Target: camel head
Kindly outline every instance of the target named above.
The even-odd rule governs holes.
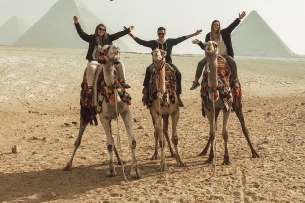
[[[119,48],[114,45],[104,45],[103,47],[99,45],[98,46],[98,50],[104,57],[106,61],[110,61],[112,62],[120,59],[120,52]]]
[[[218,45],[219,47],[218,43],[217,43],[213,41],[209,41],[204,43],[205,51],[205,55],[207,59],[208,61],[208,59],[212,59],[213,61],[217,59],[218,53]]]
[[[163,60],[165,60],[165,55],[166,57],[167,52],[161,49],[157,48],[151,52],[153,60],[153,61],[158,63],[159,62]]]

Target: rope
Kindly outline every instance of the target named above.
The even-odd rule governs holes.
[[[117,128],[117,134],[118,132],[117,139],[117,145],[119,149],[119,152],[118,152],[120,159],[121,157],[122,165],[122,169],[125,180],[129,183],[128,178],[127,180],[126,175],[124,169],[124,162],[123,162],[121,154],[122,154],[121,151],[121,144],[119,130],[118,114],[118,110],[117,106],[118,102],[117,96],[118,94],[116,89],[114,89],[115,99],[116,114]]]

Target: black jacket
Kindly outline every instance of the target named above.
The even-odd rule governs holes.
[[[183,36],[175,39],[171,38],[170,38],[166,40],[162,43],[157,41],[158,40],[152,40],[148,41],[142,40],[138,38],[135,38],[135,41],[139,44],[144,46],[147,47],[152,48],[150,49],[155,50],[157,47],[162,50],[167,51],[166,57],[166,61],[167,63],[171,63],[172,62],[171,55],[173,46],[176,45],[181,42],[187,39],[185,38],[187,37]]]
[[[95,46],[97,46],[96,40],[94,34],[89,35],[84,32],[81,27],[79,23],[78,23],[76,24],[75,25],[76,29],[80,37],[85,41],[89,43],[89,47],[87,53],[86,59],[89,61],[92,61],[93,57],[92,56]],[[111,35],[109,33],[108,38],[108,40],[106,44],[104,45],[112,45],[112,42],[125,35],[129,33],[130,32],[129,29],[125,29],[127,30],[121,31]]]
[[[221,33],[224,42],[226,46],[228,55],[230,55],[233,59],[234,57],[234,53],[231,40],[231,34],[234,29],[239,25],[240,21],[238,18],[236,19],[235,19],[233,23],[230,24],[227,28],[223,29],[220,30],[220,35]],[[210,40],[210,32],[206,35],[205,42],[211,41]],[[201,43],[200,41],[199,45],[204,51],[204,46],[202,42]]]

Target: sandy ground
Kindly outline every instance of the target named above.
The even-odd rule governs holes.
[[[195,72],[196,65],[202,56],[173,56],[173,60],[183,74],[183,93],[182,97],[186,107],[182,108],[178,128],[180,154],[187,167],[179,167],[173,158],[166,158],[168,171],[161,173],[157,170],[161,160],[150,160],[154,150],[153,128],[148,110],[141,104],[141,91],[145,67],[152,61],[149,54],[122,53],[122,58],[127,68],[128,83],[133,87],[128,91],[132,96],[131,115],[139,122],[133,122],[133,129],[137,137],[137,157],[143,177],[138,180],[132,180],[129,174],[131,155],[127,142],[127,135],[120,118],[118,127],[113,121],[115,141],[120,128],[121,153],[125,162],[126,181],[121,167],[117,166],[118,175],[113,178],[105,178],[109,159],[102,126],[89,126],[86,130],[80,147],[73,162],[73,169],[69,172],[62,171],[73,151],[73,145],[78,133],[79,125],[71,122],[79,122],[79,98],[80,84],[86,63],[84,59],[87,50],[49,49],[0,47],[1,92],[0,99],[0,116],[1,120],[0,137],[0,202],[216,202],[305,202],[305,165],[304,161],[305,137],[305,59],[261,59],[237,58],[239,75],[243,88],[243,110],[252,142],[261,158],[253,159],[236,116],[231,113],[229,125],[229,153],[232,164],[228,166],[221,166],[224,151],[221,131],[217,130],[217,156],[216,177],[208,180],[213,171],[213,165],[203,165],[207,157],[197,157],[207,142],[209,128],[207,119],[202,117],[199,90],[189,91]],[[21,145],[21,151],[15,155],[10,149],[17,144]],[[167,157],[170,152],[166,149]]]

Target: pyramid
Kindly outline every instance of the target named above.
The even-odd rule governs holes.
[[[77,16],[84,32],[88,34],[93,34],[97,25],[103,23],[79,0],[58,0],[49,10],[42,18],[25,32],[17,41],[14,45],[17,46],[49,47],[73,48],[88,49],[88,42],[83,41],[79,36],[75,28],[73,20],[73,16]],[[115,45],[119,46],[122,51],[131,51],[129,47],[120,39],[113,42]],[[114,34],[106,25],[108,34]]]
[[[252,11],[234,31],[232,34],[232,42],[234,50],[235,56],[243,56],[266,57],[291,57],[295,56],[295,55],[278,36],[261,17],[256,11]]]
[[[13,45],[17,40],[21,36],[29,29],[29,25],[24,22],[23,20],[16,16],[13,16],[5,23],[0,27],[0,45]]]

